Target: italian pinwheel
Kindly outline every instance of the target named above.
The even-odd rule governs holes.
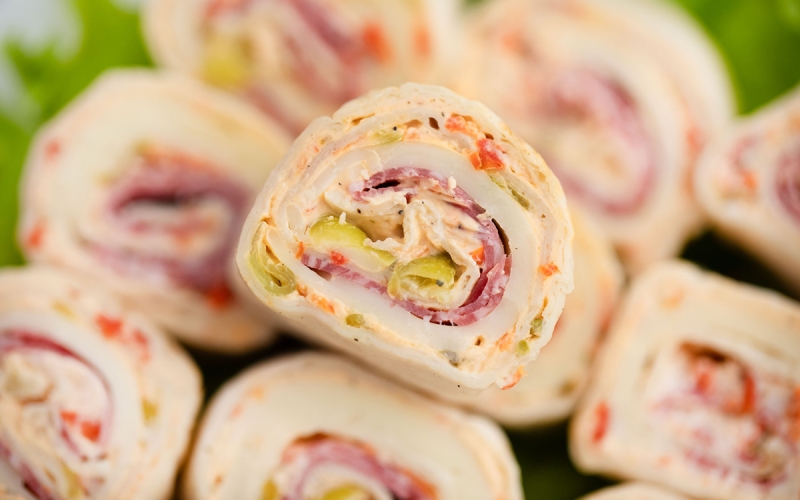
[[[542,154],[563,185],[570,203],[589,211],[612,240],[629,272],[637,272],[658,260],[678,254],[686,239],[700,229],[703,220],[690,188],[691,168],[702,144],[730,114],[730,91],[713,50],[694,30],[663,16],[664,26],[646,24],[662,16],[645,14],[647,2],[615,2],[636,4],[630,10],[643,20],[632,22],[609,7],[616,3],[582,0],[555,2],[543,0],[498,0],[473,11],[469,37],[472,57],[457,87],[465,95],[480,100],[504,118],[512,129]]]
[[[637,279],[613,323],[589,389],[571,428],[571,455],[583,470],[657,483],[697,498],[728,500],[760,498],[797,499],[800,488],[800,305],[774,293],[705,273],[688,264],[669,262],[657,265]]]
[[[703,159],[695,177],[695,188],[699,200],[714,223],[722,232],[754,253],[766,262],[800,295],[800,89],[796,89],[788,95],[753,115],[742,119],[712,146]]]
[[[153,0],[145,13],[145,32],[155,59],[164,65],[198,77],[243,97],[280,122],[291,132],[298,134],[315,118],[331,114],[343,103],[373,89],[406,82],[439,83],[458,67],[461,46],[458,11],[460,0]]]
[[[307,337],[351,353],[386,373],[433,393],[514,385],[524,373],[524,367],[549,340],[572,283],[572,227],[561,187],[538,154],[508,130],[490,110],[440,87],[411,84],[374,92],[343,107],[331,118],[320,118],[306,130],[268,180],[247,221],[238,247],[238,264],[245,281],[267,306],[296,321],[297,330]]]
[[[688,500],[686,497],[645,483],[627,483],[621,485],[607,488],[581,498],[581,500]]]
[[[168,500],[173,489],[177,469],[185,454],[201,399],[201,376],[189,358],[145,318],[127,311],[95,282],[71,273],[45,267],[0,271],[0,484],[0,497],[45,500]]]
[[[346,499],[451,500],[522,499],[518,468],[502,431],[490,421],[447,408],[378,378],[336,356],[308,353],[268,362],[248,370],[222,388],[205,415],[184,480],[186,500],[342,500]]]
[[[290,143],[281,129],[234,99],[180,76],[142,71],[116,71],[103,76],[38,135],[30,153],[22,184],[19,241],[24,254],[31,260],[73,269],[105,281],[124,301],[188,343],[204,349],[235,352],[262,345],[272,337],[272,324],[252,299],[236,273],[233,258],[239,231],[256,193]]]
[[[589,378],[591,365],[601,337],[609,321],[624,278],[622,268],[610,243],[600,230],[573,207],[572,218],[575,235],[573,242],[575,278],[574,290],[568,297],[562,314],[557,323],[551,340],[542,350],[538,358],[526,366],[527,375],[516,385],[507,391],[492,387],[477,395],[467,395],[451,400],[492,417],[504,425],[512,427],[526,427],[545,424],[566,418],[572,411]]]

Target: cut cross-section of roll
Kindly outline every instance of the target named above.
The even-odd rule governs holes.
[[[629,46],[635,43],[639,52],[656,61],[659,66],[676,85],[690,113],[692,125],[687,137],[691,154],[696,155],[710,139],[728,125],[735,112],[735,100],[731,81],[721,55],[701,26],[686,12],[672,2],[661,0],[535,0],[538,9],[543,9],[569,18],[585,27],[595,29],[607,36],[613,36],[626,40]]]
[[[201,426],[183,483],[186,500],[340,500],[379,499],[414,500],[522,500],[518,467],[503,432],[492,422],[437,404],[379,378],[335,356],[305,353],[255,366],[223,387],[213,400]]]
[[[683,496],[646,483],[627,483],[622,485],[606,488],[581,498],[581,500],[688,500],[688,498]]]
[[[723,233],[758,256],[800,294],[800,87],[768,107],[749,117],[743,119],[709,149],[702,161],[695,178],[695,188],[699,200],[714,223]]]
[[[662,57],[646,40],[638,43],[636,33],[624,23],[616,18],[623,16],[590,1],[498,0],[474,11],[469,31],[472,56],[458,87],[465,95],[480,100],[504,118],[511,128],[541,153],[561,181],[572,205],[580,206],[596,218],[612,240],[629,271],[638,272],[654,261],[676,255],[690,235],[699,229],[702,221],[690,188],[691,169],[703,140],[729,115],[730,108],[714,102],[695,110],[688,95],[691,84],[681,85],[660,61],[682,61],[693,68],[695,58],[670,53]],[[722,91],[696,91],[690,97],[705,104],[706,94],[729,95],[729,89],[721,82]],[[720,77],[706,79],[710,82],[726,81]],[[694,115],[704,116],[701,123]],[[652,29],[653,38],[661,40]]]
[[[155,59],[164,65],[192,75],[243,96],[297,135],[316,117],[329,115],[345,102],[373,89],[408,82],[439,83],[457,69],[461,45],[458,12],[459,0],[153,0],[145,11],[145,32]]]
[[[250,295],[235,292],[245,288],[236,273],[233,258],[238,233],[257,192],[290,143],[278,126],[271,126],[264,117],[234,99],[180,76],[142,71],[116,71],[102,77],[39,134],[31,150],[24,175],[21,200],[20,244],[27,259],[73,269],[102,280],[130,304],[188,343],[206,349],[236,352],[260,345],[272,338],[272,326],[256,304],[247,304]]]
[[[800,491],[800,305],[777,294],[706,273],[687,264],[670,262],[655,266],[635,281],[621,310],[614,319],[589,388],[571,428],[570,444],[573,458],[582,470],[657,483],[697,498],[734,500],[755,498],[796,499]]]
[[[409,84],[372,93],[348,104],[332,117],[317,119],[297,141],[267,183],[244,227],[237,258],[244,280],[267,306],[297,321],[296,328],[306,336],[356,355],[384,372],[432,392],[514,385],[549,339],[572,284],[571,224],[562,189],[539,155],[506,128],[487,108],[440,87]]]
[[[526,366],[527,375],[516,385],[507,391],[492,387],[477,395],[467,395],[453,398],[452,402],[465,405],[490,416],[502,424],[511,427],[524,427],[545,424],[566,418],[572,411],[588,380],[590,369],[598,344],[612,313],[624,277],[622,268],[610,243],[596,226],[573,207],[572,218],[575,234],[573,243],[575,278],[574,290],[567,298],[563,312],[557,323],[551,340],[542,350],[538,358]]]
[[[184,456],[201,399],[200,374],[187,356],[146,319],[123,309],[98,283],[72,273],[44,267],[0,271],[0,482],[9,492],[32,500],[166,500],[171,494],[179,465]]]

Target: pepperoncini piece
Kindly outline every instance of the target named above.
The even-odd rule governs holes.
[[[246,46],[242,39],[222,34],[216,34],[211,36],[206,48],[202,74],[203,79],[213,85],[223,87],[237,87],[243,85],[250,77],[250,68],[252,64],[246,50]]]
[[[394,270],[388,284],[388,290],[391,296],[400,296],[401,288],[410,292],[429,299],[436,299],[449,291],[455,283],[456,265],[447,253],[443,253],[419,258],[398,266]]]
[[[373,136],[379,145],[392,143],[399,141],[403,138],[403,132],[399,131],[396,126],[392,129],[388,130],[380,130],[375,132]]]
[[[371,496],[368,491],[359,486],[353,485],[346,485],[331,490],[322,496],[319,500],[370,500]]]
[[[268,480],[262,487],[261,495],[260,500],[278,500],[279,496],[278,490],[275,484],[272,480]]]
[[[341,222],[335,216],[328,216],[321,219],[311,226],[308,232],[315,250],[326,252],[335,251],[354,264],[368,272],[377,273],[383,271],[394,263],[395,259],[391,253],[364,245],[368,238],[365,232],[353,224],[346,222]]]
[[[155,403],[146,399],[142,399],[142,408],[144,420],[146,425],[150,425],[154,421],[158,415],[158,411],[159,409],[157,403]]]
[[[296,290],[296,280],[294,274],[282,263],[273,261],[267,253],[267,248],[263,241],[265,230],[263,225],[256,234],[250,254],[249,261],[252,270],[264,288],[270,293],[279,296],[285,296]]]
[[[353,327],[363,327],[365,324],[365,320],[362,314],[351,314],[346,317],[346,324]]]

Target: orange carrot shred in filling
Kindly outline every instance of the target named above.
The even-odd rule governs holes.
[[[102,315],[98,315],[95,319],[96,324],[100,329],[105,338],[113,338],[118,337],[121,333],[123,323],[120,319],[112,318]]]
[[[392,51],[384,32],[382,26],[376,23],[369,23],[363,27],[362,37],[363,42],[370,56],[380,63],[388,63],[392,58]]]
[[[559,272],[558,266],[552,263],[545,265],[539,266],[538,271],[547,277],[549,277],[558,272]]]
[[[596,444],[600,442],[604,437],[606,433],[610,414],[608,406],[605,402],[601,402],[595,409],[595,414],[596,424],[592,436],[592,442]]]

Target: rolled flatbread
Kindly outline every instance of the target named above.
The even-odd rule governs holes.
[[[626,483],[618,486],[609,487],[581,498],[580,500],[688,500],[688,498],[646,483]]]
[[[634,273],[661,259],[677,255],[687,239],[702,227],[703,217],[694,200],[690,181],[695,159],[707,140],[731,114],[729,84],[712,46],[695,26],[668,8],[654,8],[656,2],[581,0],[501,0],[487,3],[473,12],[468,31],[471,57],[456,88],[466,96],[480,100],[501,116],[511,128],[540,152],[561,181],[571,205],[579,206],[596,219],[615,245],[628,271]]]
[[[226,384],[214,398],[204,418],[184,481],[184,497],[188,500],[300,500],[311,499],[483,500],[488,499],[523,500],[518,467],[503,432],[493,422],[437,404],[381,379],[336,356],[306,353],[259,364]]]
[[[125,309],[99,283],[73,273],[46,267],[0,270],[0,482],[11,493],[28,500],[166,500],[171,497],[177,471],[185,453],[202,397],[200,373],[189,358],[146,318]]]
[[[795,499],[800,493],[800,429],[797,416],[800,405],[800,305],[773,292],[738,283],[678,262],[665,262],[644,273],[633,284],[621,309],[614,319],[589,388],[572,423],[570,441],[572,457],[581,470],[652,482],[698,498],[735,500],[752,498]]]
[[[800,87],[753,115],[740,120],[712,145],[702,161],[695,177],[695,188],[699,201],[718,230],[759,257],[800,295]]]
[[[290,143],[282,131],[259,114],[230,97],[178,75],[138,70],[122,70],[105,74],[40,132],[35,139],[23,175],[18,242],[28,260],[74,269],[103,281],[130,306],[138,309],[185,342],[209,350],[241,352],[266,343],[274,337],[272,321],[249,302],[250,295],[236,290],[244,288],[233,264],[234,245],[252,199]]]
[[[351,353],[384,372],[432,392],[514,385],[550,337],[572,283],[571,225],[562,189],[541,158],[485,107],[440,87],[410,84],[371,93],[346,105],[331,118],[319,118],[302,134],[266,184],[244,226],[237,257],[242,276],[263,304],[296,321],[295,328],[308,338]]]
[[[447,80],[459,66],[462,45],[457,0],[153,0],[144,11],[146,37],[154,57],[160,64],[199,78],[241,96],[284,125],[294,135],[298,135],[314,118],[330,115],[345,102],[373,89],[406,82],[437,83]]]

